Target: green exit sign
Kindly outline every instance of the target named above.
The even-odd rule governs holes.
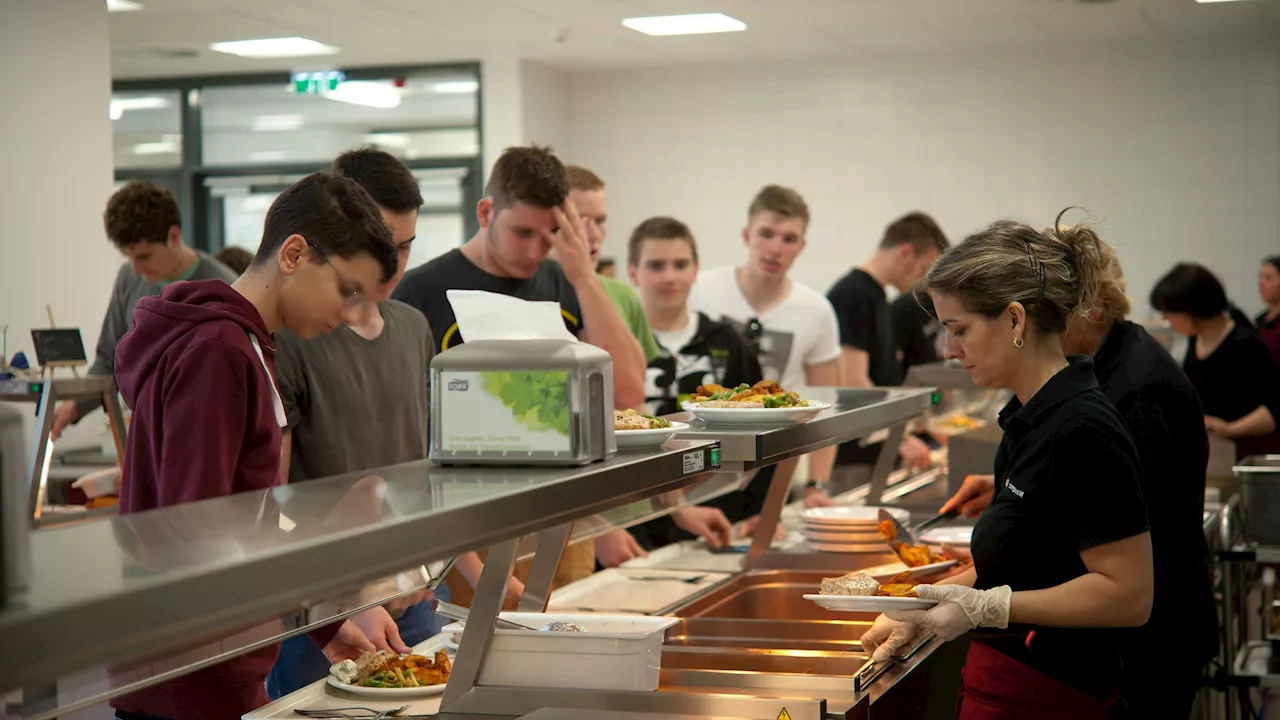
[[[340,71],[329,71],[325,72],[297,73],[292,75],[292,89],[299,94],[319,94],[333,91],[346,80],[344,73]]]

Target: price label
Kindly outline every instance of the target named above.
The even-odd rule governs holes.
[[[691,452],[683,454],[683,470],[684,474],[691,474],[702,471],[705,466],[704,456],[701,451]]]

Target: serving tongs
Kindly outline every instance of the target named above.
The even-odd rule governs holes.
[[[433,602],[432,610],[436,613],[459,622],[467,622],[470,609],[439,600]],[[510,621],[497,616],[495,626],[500,629],[541,632],[540,628],[535,628]]]
[[[958,516],[958,509],[937,515],[917,525],[913,529],[909,529],[905,526],[893,515],[881,507],[877,512],[878,519],[881,523],[888,522],[893,526],[895,533],[894,539],[889,541],[891,545],[896,540],[915,547],[920,544],[918,540],[919,533],[942,522],[953,519]]]

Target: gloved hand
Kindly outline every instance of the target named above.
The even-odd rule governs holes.
[[[978,627],[1008,628],[1012,592],[1010,586],[1002,586],[986,590],[979,590],[961,585],[918,585],[915,591],[920,599],[938,600],[939,604],[928,610],[909,610],[886,613],[890,618],[902,622],[917,624],[922,631],[930,632],[947,641],[953,640]]]
[[[915,623],[895,621],[882,613],[862,636],[861,643],[865,651],[871,654],[871,658],[876,662],[880,662],[890,659],[901,648],[917,636],[919,629]]]

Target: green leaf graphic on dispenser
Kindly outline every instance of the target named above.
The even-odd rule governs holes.
[[[569,391],[568,373],[563,372],[481,372],[484,390],[508,407],[518,422],[533,430],[552,430],[568,437],[570,428]]]

